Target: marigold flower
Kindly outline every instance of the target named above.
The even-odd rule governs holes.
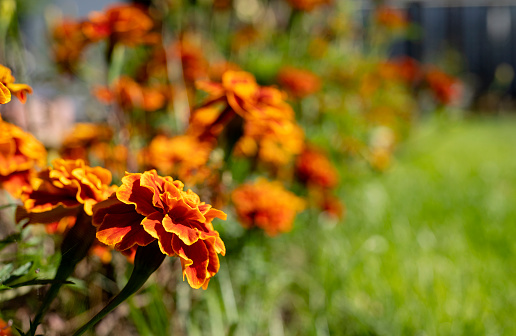
[[[177,136],[170,138],[163,135],[157,135],[151,142],[148,148],[148,156],[150,165],[167,175],[177,176],[184,181],[195,181],[198,174],[202,176],[210,172],[206,165],[212,150],[212,144],[200,141],[198,138],[188,135]]]
[[[55,24],[52,30],[52,38],[54,43],[52,47],[55,61],[59,64],[66,70],[72,70],[80,58],[82,52],[87,44],[87,40],[82,31],[82,23],[77,21],[67,20],[62,21],[62,22]]]
[[[89,21],[86,32],[87,36],[93,36],[97,38],[105,36],[109,36],[112,43],[120,43],[126,45],[133,46],[142,43],[154,43],[159,41],[159,34],[152,34],[151,31],[154,26],[153,20],[143,8],[137,5],[131,4],[119,4],[109,8],[104,12],[94,12],[90,14]]]
[[[247,121],[276,124],[285,124],[287,121],[293,124],[294,112],[291,106],[285,102],[286,94],[278,89],[271,87],[260,87],[252,74],[242,71],[235,71],[229,70],[224,73],[222,77],[222,83],[209,82],[205,81],[197,81],[196,83],[199,88],[209,93],[209,97],[201,107],[203,109],[222,106],[222,111],[214,122],[198,133],[203,140],[209,140],[216,137],[222,130],[226,124],[237,114]],[[276,127],[272,125],[269,127]]]
[[[228,71],[242,71],[241,67],[235,63],[230,62],[226,61],[221,61],[211,64],[210,63],[209,73],[209,77],[211,81],[219,82],[222,81],[222,77],[225,72]]]
[[[231,109],[245,119],[254,118],[276,118],[293,119],[294,114],[292,108],[283,100],[286,98],[283,92],[271,87],[260,87],[252,74],[242,71],[236,71],[228,70],[222,76],[222,83],[199,81],[197,83],[197,87],[209,93],[209,97],[203,106],[208,106],[216,102],[225,101]]]
[[[296,68],[288,66],[284,66],[279,72],[277,76],[277,80],[280,85],[285,89],[293,96],[297,98],[303,98],[312,94],[320,90],[321,86],[321,81],[319,77],[310,71]]]
[[[15,77],[11,73],[10,69],[0,64],[0,104],[4,104],[10,101],[12,95],[17,97],[21,103],[25,103],[27,98],[27,94],[32,94],[32,89],[29,85],[25,84],[15,83]]]
[[[222,76],[222,83],[209,82],[205,81],[197,81],[196,84],[198,88],[206,92],[210,95],[205,105],[222,100],[226,100],[229,105],[235,112],[242,115],[246,115],[246,111],[242,106],[245,101],[253,100],[257,93],[258,93],[259,87],[252,74],[242,71],[230,71],[225,72]]]
[[[25,212],[21,209],[18,215],[18,219],[29,218],[29,223],[53,223],[65,216],[72,215],[83,205],[86,214],[91,216],[93,205],[108,198],[115,190],[117,186],[108,186],[111,182],[111,173],[106,169],[99,167],[88,167],[83,160],[69,160],[57,159],[52,162],[53,168],[48,168],[40,172],[31,182],[33,190],[25,190],[21,196]]]
[[[180,59],[183,71],[183,76],[186,81],[192,83],[196,80],[207,77],[208,71],[208,62],[204,55],[204,51],[201,44],[195,41],[192,35],[184,34],[176,44],[172,45],[172,50],[171,54],[179,59]]]
[[[422,73],[420,64],[414,59],[407,56],[405,56],[380,64],[380,71],[383,76],[386,80],[401,80],[407,84],[411,85],[421,79]]]
[[[257,155],[258,159],[264,162],[279,166],[286,164],[291,160],[293,156],[301,153],[304,143],[304,132],[299,126],[292,121],[288,120],[262,119],[251,119],[244,124],[244,135],[240,138],[235,147],[235,154],[245,156],[252,157]]]
[[[436,99],[442,104],[447,105],[452,103],[460,98],[461,92],[461,87],[459,81],[451,76],[440,70],[436,68],[430,68],[426,73],[425,79],[433,93]]]
[[[337,219],[341,220],[345,217],[346,213],[346,207],[344,203],[338,198],[332,195],[325,193],[322,198],[321,202],[320,207],[324,212],[333,217]]]
[[[3,121],[0,116],[0,181],[1,187],[5,189],[14,196],[18,196],[24,186],[30,186],[30,176],[34,174],[34,170],[35,166],[43,167],[46,163],[46,158],[47,154],[43,145],[30,134],[25,132],[15,125]]]
[[[408,21],[404,12],[400,10],[393,8],[382,6],[375,11],[375,20],[378,25],[391,29],[396,30],[403,29],[408,25]]]
[[[212,222],[215,217],[226,220],[226,214],[199,200],[199,196],[190,190],[184,191],[183,183],[170,177],[160,177],[154,169],[143,173],[129,173],[122,179],[123,183],[109,199],[96,205],[93,214],[93,223],[97,228],[97,238],[102,242],[113,247],[119,251],[125,251],[137,246],[146,246],[157,240],[162,253],[169,256],[176,256],[180,258],[183,270],[183,276],[193,288],[206,288],[210,279],[217,273],[220,266],[218,254],[225,255],[225,247],[217,231],[214,230]]]
[[[295,9],[303,11],[309,12],[318,7],[322,5],[329,4],[333,1],[331,0],[287,0],[288,3]]]
[[[305,203],[303,200],[285,189],[279,181],[271,182],[264,179],[259,179],[251,184],[244,184],[233,191],[232,198],[238,216],[243,226],[247,228],[258,227],[264,230],[268,235],[273,236],[278,235],[276,234],[290,231],[296,214],[304,209]]]
[[[112,88],[98,87],[93,90],[93,93],[101,103],[109,104],[114,101],[124,110],[131,110],[135,108],[140,108],[146,111],[154,111],[165,106],[167,101],[167,95],[169,88],[165,86],[159,86],[147,87],[138,83],[131,78],[126,76],[122,76],[116,81],[114,83]]]
[[[11,321],[8,323],[7,323],[2,319],[0,317],[0,336],[12,336],[12,330],[11,325],[12,321]]]
[[[108,141],[112,138],[113,132],[108,126],[99,124],[87,123],[77,123],[72,130],[68,133],[64,139],[59,152],[60,152],[62,158],[67,159],[81,159],[88,163],[88,151],[100,143]]]
[[[336,186],[338,182],[338,174],[336,169],[328,159],[326,155],[321,151],[313,147],[306,147],[296,160],[296,174],[302,182],[312,186],[318,186],[324,188],[332,188]]]

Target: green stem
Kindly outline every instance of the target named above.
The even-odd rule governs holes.
[[[160,266],[166,256],[160,251],[157,240],[146,246],[139,246],[135,257],[133,270],[129,280],[126,285],[100,312],[73,334],[73,336],[77,336],[81,335],[98,322],[119,305],[140,289],[150,276]]]
[[[48,310],[51,304],[56,297],[61,287],[65,282],[68,277],[72,274],[76,266],[87,254],[95,238],[96,233],[96,229],[91,223],[91,217],[85,213],[83,207],[78,214],[76,223],[67,234],[61,245],[61,251],[62,257],[52,284],[47,292],[39,309],[34,319],[31,323],[29,335],[34,336],[38,326]]]

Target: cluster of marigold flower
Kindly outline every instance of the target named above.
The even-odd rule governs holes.
[[[115,123],[78,123],[64,140],[58,151],[60,157],[46,167],[47,153],[45,147],[32,135],[0,118],[0,186],[21,202],[15,219],[26,224],[44,224],[48,232],[65,234],[73,228],[87,232],[93,228],[95,239],[90,249],[108,263],[111,255],[106,245],[133,259],[138,250],[156,245],[161,256],[177,256],[181,261],[183,276],[193,288],[207,288],[209,281],[220,269],[219,255],[225,255],[225,245],[213,225],[215,218],[226,219],[226,214],[218,209],[232,204],[239,221],[246,228],[258,227],[271,236],[290,231],[296,215],[309,205],[338,218],[342,217],[345,207],[335,195],[340,176],[325,151],[305,138],[304,126],[298,123],[300,112],[294,110],[290,102],[300,107],[302,100],[318,95],[324,83],[333,82],[357,96],[360,103],[360,117],[350,113],[340,113],[354,119],[351,125],[372,135],[365,155],[374,168],[382,170],[387,167],[402,126],[409,124],[413,101],[407,98],[409,89],[427,84],[442,104],[450,103],[457,93],[455,80],[438,70],[425,70],[412,60],[366,63],[320,77],[309,70],[284,65],[274,78],[280,87],[259,85],[255,77],[234,63],[208,60],[202,48],[203,40],[193,33],[183,32],[169,46],[165,46],[159,31],[163,24],[158,17],[146,8],[135,5],[116,5],[103,12],[94,12],[85,20],[65,20],[54,26],[52,49],[56,63],[66,72],[76,74],[88,46],[104,40],[107,67],[114,65],[117,48],[146,47],[132,71],[92,86],[92,95],[112,109]],[[13,94],[23,102],[32,90],[30,86],[16,83],[8,68],[0,67],[0,104],[6,104]],[[399,12],[382,9],[376,15],[377,23],[397,29],[407,26]],[[364,153],[359,138],[338,132],[334,138],[341,138],[336,152]],[[255,177],[239,185],[231,176],[230,163],[241,159],[249,163],[247,175]],[[329,2],[325,0],[289,0],[294,11],[310,11]],[[387,104],[384,98],[386,90],[391,90],[394,82],[405,88]],[[303,185],[304,198],[288,190],[291,185]],[[169,79],[178,75],[175,65],[180,65],[181,86]],[[181,97],[187,102],[186,112],[176,108]],[[174,126],[159,121],[170,121],[173,110]],[[345,106],[337,105],[336,110],[346,110]],[[185,189],[185,184],[197,190]],[[122,182],[118,187],[113,180]]]
[[[217,272],[219,266],[217,254],[225,254],[224,244],[211,224],[214,217],[225,219],[226,215],[200,200],[196,193],[184,190],[183,183],[169,177],[161,177],[156,172],[176,177],[192,186],[209,183],[212,188],[211,199],[221,205],[227,200],[220,190],[223,161],[214,157],[214,151],[221,142],[235,141],[227,150],[233,155],[247,158],[273,175],[280,177],[286,168],[295,170],[299,180],[318,192],[321,207],[338,215],[341,209],[336,198],[329,198],[326,191],[337,186],[337,172],[322,151],[305,143],[302,128],[296,123],[294,110],[286,101],[286,93],[276,88],[258,85],[253,75],[228,64],[213,77],[220,81],[201,80],[209,71],[200,51],[190,45],[186,38],[172,46],[173,54],[181,58],[186,82],[190,90],[201,89],[209,94],[191,113],[187,127],[182,134],[171,136],[164,134],[153,135],[148,146],[142,149],[137,159],[145,173],[126,173],[119,188],[112,184],[112,173],[106,168],[88,166],[92,157],[113,160],[115,155],[106,154],[106,146],[113,142],[113,130],[104,125],[78,124],[65,140],[60,150],[61,158],[53,161],[51,167],[45,168],[47,154],[44,146],[28,133],[9,123],[2,121],[1,185],[24,204],[17,210],[17,219],[27,224],[44,223],[48,232],[62,232],[73,226],[81,211],[91,217],[98,241],[133,257],[137,246],[145,246],[156,240],[163,254],[181,257],[184,274],[193,288],[206,287],[210,278]],[[160,37],[151,31],[155,24],[146,11],[136,5],[119,5],[101,13],[93,13],[87,21],[63,21],[54,31],[56,61],[69,70],[76,66],[85,47],[91,43],[106,39],[111,47],[117,44],[155,43]],[[258,226],[271,235],[290,230],[296,213],[305,208],[305,202],[284,187],[282,182],[260,178],[236,188],[231,194],[236,213],[245,227]],[[111,103],[129,114],[136,109],[151,111],[162,109],[168,98],[141,85],[142,81],[159,78],[167,64],[167,51],[156,45],[140,70],[140,83],[128,77],[119,77],[110,87],[98,88],[93,92],[104,102]],[[277,79],[294,97],[301,98],[316,92],[320,87],[320,79],[310,72],[294,68],[284,68]],[[12,92],[23,100],[32,89],[24,84],[16,84],[6,67],[2,88],[4,104]],[[127,149],[121,146],[112,151],[118,155],[119,170],[126,169]],[[229,141],[236,126],[241,130],[237,138]]]

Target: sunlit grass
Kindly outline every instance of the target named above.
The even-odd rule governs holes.
[[[348,220],[340,229],[352,246],[344,247],[346,254],[355,256],[345,274],[346,296],[354,310],[364,315],[380,334],[469,335],[503,335],[516,333],[513,317],[516,310],[516,285],[514,281],[516,202],[516,123],[513,119],[496,120],[475,120],[458,123],[430,123],[416,131],[411,141],[401,150],[398,161],[389,173],[365,181],[346,194],[349,211]]]

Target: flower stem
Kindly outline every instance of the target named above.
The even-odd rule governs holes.
[[[76,223],[68,232],[61,244],[61,251],[62,257],[52,284],[46,294],[41,305],[38,310],[34,319],[31,323],[29,335],[34,336],[37,328],[59,291],[61,287],[66,280],[73,272],[76,266],[87,254],[95,238],[96,229],[91,222],[91,217],[85,213],[82,207],[78,214]]]
[[[78,336],[82,334],[92,327],[124,301],[140,289],[154,271],[160,266],[166,256],[160,251],[157,240],[146,246],[139,246],[136,253],[134,263],[134,268],[129,280],[125,286],[100,312],[73,334],[73,336]]]

